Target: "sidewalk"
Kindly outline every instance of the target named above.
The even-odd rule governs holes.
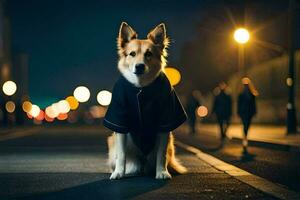
[[[296,134],[288,135],[286,133],[286,127],[282,126],[262,125],[252,125],[249,130],[248,137],[249,143],[251,144],[271,145],[284,147],[289,150],[291,149],[296,150],[300,150],[300,133]],[[215,137],[220,137],[219,132],[219,128],[217,124],[199,124],[197,128],[200,134],[208,134]],[[227,135],[230,139],[238,139],[238,140],[242,139],[243,135],[242,129],[242,125],[237,125],[235,124],[230,126],[228,130]]]

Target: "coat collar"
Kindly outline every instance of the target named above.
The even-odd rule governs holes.
[[[160,94],[169,94],[172,88],[168,79],[164,73],[165,72],[160,72],[160,73],[154,81],[148,85],[144,87],[137,87],[131,83],[123,76],[120,77],[120,81],[121,83],[125,88],[130,90],[131,92],[136,93],[142,92],[143,93],[155,95],[155,94],[159,95]]]

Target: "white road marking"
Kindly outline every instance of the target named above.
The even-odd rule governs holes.
[[[295,200],[299,200],[300,198],[300,193],[288,189],[278,184],[269,181],[265,179],[250,173],[237,167],[227,163],[206,153],[205,153],[198,149],[192,146],[183,143],[177,140],[176,141],[176,146],[177,146],[195,154],[197,157],[210,165],[215,168],[226,173],[243,182],[261,191],[281,199]]]

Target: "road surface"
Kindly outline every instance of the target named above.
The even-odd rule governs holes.
[[[87,199],[91,200],[96,199],[196,199],[277,199],[273,196],[265,193],[213,167],[190,152],[178,147],[177,150],[178,156],[182,162],[189,170],[189,174],[174,176],[172,180],[167,181],[157,180],[152,177],[130,177],[120,180],[110,181],[106,163],[107,153],[106,138],[111,132],[100,126],[77,126],[57,127],[53,126],[36,128],[31,131],[27,131],[10,132],[14,137],[0,136],[0,199],[81,199],[79,200]]]

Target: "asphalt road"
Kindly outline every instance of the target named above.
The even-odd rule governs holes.
[[[168,181],[157,180],[152,177],[129,177],[121,180],[113,181],[109,180],[109,175],[106,164],[107,149],[106,144],[106,139],[110,132],[100,127],[51,127],[39,129],[33,132],[19,133],[14,135],[14,139],[8,139],[0,141],[0,199],[71,199],[87,199],[91,200],[96,199],[130,199],[134,198],[139,199],[276,199],[257,190],[246,184],[241,182],[225,173],[219,171],[202,161],[192,154],[181,149],[178,149],[178,156],[189,169],[189,174],[174,176],[172,180]],[[23,137],[17,137],[18,134]]]
[[[237,141],[233,141],[227,140],[222,147],[220,139],[215,137],[208,133],[203,132],[201,133],[197,133],[197,135],[192,136],[185,133],[178,133],[177,136],[183,141],[197,147],[202,150],[226,162],[234,165],[251,173],[267,179],[275,183],[283,185],[289,189],[296,191],[300,191],[300,152],[291,152],[282,150],[272,149],[265,147],[258,147],[250,146],[248,149],[250,156],[248,157],[243,157],[241,143]]]

